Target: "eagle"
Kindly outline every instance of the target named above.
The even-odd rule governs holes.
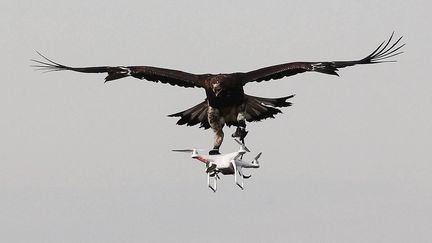
[[[190,108],[168,116],[173,117],[180,117],[176,124],[191,126],[198,125],[205,129],[211,128],[214,133],[214,144],[210,154],[218,154],[224,137],[223,127],[226,125],[238,127],[232,136],[240,138],[243,142],[246,135],[246,122],[260,121],[267,118],[272,118],[282,111],[278,108],[291,106],[293,104],[289,101],[294,95],[277,98],[266,98],[249,95],[244,93],[244,86],[249,83],[281,79],[290,76],[306,72],[316,72],[339,76],[337,72],[340,68],[363,64],[374,64],[386,62],[395,62],[387,59],[403,53],[400,49],[406,44],[400,44],[402,36],[394,41],[394,31],[388,40],[384,41],[365,58],[349,61],[292,62],[270,66],[247,72],[224,73],[218,74],[195,74],[178,70],[149,66],[110,66],[76,67],[67,66],[53,61],[38,52],[42,60],[32,60],[35,68],[46,71],[61,71],[66,70],[84,73],[106,73],[105,82],[111,81],[127,77],[133,77],[138,79],[184,87],[203,88],[206,94],[205,100]]]

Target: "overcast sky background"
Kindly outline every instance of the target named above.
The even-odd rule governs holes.
[[[431,32],[431,1],[344,1],[340,0],[320,1],[79,1],[1,1],[0,6],[2,86],[0,96],[0,242],[327,242],[432,242],[432,140],[432,86],[430,78]],[[212,144],[212,131],[174,125],[178,119],[165,116],[190,107],[204,100],[204,90],[180,88],[128,78],[104,84],[102,74],[84,74],[69,72],[41,73],[29,68],[31,58],[38,58],[35,49],[58,62],[74,66],[115,65],[147,65],[178,69],[195,73],[211,73],[245,71],[290,61],[323,61],[355,59],[365,57],[382,41],[388,38],[394,29],[396,36],[403,35],[407,45],[396,63],[345,68],[338,77],[316,73],[307,73],[276,81],[249,84],[244,88],[247,94],[265,97],[278,97],[295,94],[294,103],[275,119],[249,125],[248,145],[252,152],[247,159],[262,151],[261,168],[254,171],[243,192],[234,184],[232,176],[223,176],[216,194],[207,189],[203,165],[184,154],[171,153],[170,149],[194,147],[209,148]],[[231,152],[238,147],[227,138],[222,147],[222,152]],[[235,129],[224,129],[229,136]]]

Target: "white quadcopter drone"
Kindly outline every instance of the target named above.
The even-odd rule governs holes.
[[[241,159],[245,153],[250,151],[243,143],[236,139],[235,140],[240,146],[239,150],[235,152],[225,154],[211,155],[204,155],[198,154],[198,149],[187,149],[171,150],[177,152],[186,152],[191,153],[191,158],[198,160],[202,162],[206,165],[207,181],[209,188],[216,192],[217,188],[217,180],[220,179],[218,174],[221,173],[224,175],[229,175],[234,174],[235,182],[243,191],[244,185],[243,180],[251,177],[251,175],[245,175],[243,172],[243,168],[259,168],[260,166],[258,160],[262,153],[260,153],[256,156],[252,162],[248,162]],[[237,172],[241,178],[241,182],[238,181]],[[213,177],[213,184],[210,183],[210,177]]]

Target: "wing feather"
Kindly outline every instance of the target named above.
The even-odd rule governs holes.
[[[394,31],[389,39],[383,42],[370,54],[364,58],[359,60],[349,61],[312,62],[294,62],[271,66],[255,70],[247,73],[243,73],[242,78],[243,85],[249,82],[258,82],[279,79],[301,73],[311,71],[319,72],[332,75],[338,75],[337,71],[341,68],[361,64],[373,64],[385,62],[394,62],[387,59],[402,54],[400,50],[406,44],[400,44],[402,37],[398,38],[393,44],[391,44],[394,35]]]
[[[158,82],[185,87],[203,87],[201,75],[194,74],[176,70],[162,68],[147,66],[108,66],[86,67],[72,67],[57,63],[49,59],[40,53],[36,52],[44,59],[43,61],[31,59],[35,64],[31,66],[38,68],[40,70],[49,72],[54,71],[62,71],[67,70],[84,73],[106,73],[108,74],[105,79],[106,82],[130,76],[140,79],[144,79],[149,81]]]

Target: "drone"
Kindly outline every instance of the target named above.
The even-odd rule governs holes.
[[[244,191],[244,179],[249,179],[252,175],[246,175],[242,172],[244,168],[259,168],[260,166],[258,159],[259,159],[262,153],[261,151],[251,162],[245,161],[242,158],[244,154],[251,151],[245,146],[245,144],[237,139],[234,139],[240,146],[239,150],[231,153],[212,155],[202,155],[198,153],[199,149],[175,149],[171,151],[178,152],[182,152],[191,153],[191,158],[199,161],[205,164],[206,166],[207,182],[208,186],[213,192],[217,192],[217,182],[220,178],[219,174],[228,175],[234,175],[234,179],[236,184]],[[213,183],[211,183],[211,178],[213,178]]]

